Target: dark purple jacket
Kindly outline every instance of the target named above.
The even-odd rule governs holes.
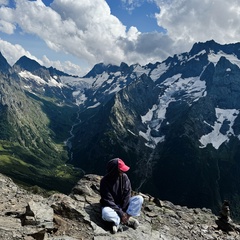
[[[100,183],[100,192],[101,198],[100,202],[103,208],[104,207],[108,206],[115,210],[120,217],[123,215],[123,212],[126,212],[129,202],[131,195],[131,184],[129,179],[127,175],[124,173],[121,175],[119,175],[118,168],[118,158],[116,158],[109,161],[107,167],[107,173],[102,179]]]

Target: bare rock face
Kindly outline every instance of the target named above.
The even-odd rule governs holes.
[[[100,198],[99,193],[99,185],[101,177],[96,175],[87,175],[82,178],[72,190],[72,192],[69,196],[59,193],[54,194],[47,198],[34,194],[28,192],[15,184],[11,179],[0,174],[0,190],[1,194],[0,205],[0,239],[9,240],[34,240],[69,240],[92,239],[96,240],[125,239],[178,240],[182,239],[211,240],[217,239],[226,240],[240,239],[239,231],[240,227],[231,221],[227,221],[228,228],[218,222],[223,220],[221,214],[218,218],[209,209],[192,209],[182,206],[175,205],[170,202],[154,198],[140,193],[144,198],[142,213],[138,218],[140,225],[136,230],[126,227],[122,231],[112,235],[108,224],[101,219],[101,207],[99,203]],[[230,220],[230,211],[228,215]]]

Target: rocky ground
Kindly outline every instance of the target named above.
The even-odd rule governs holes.
[[[87,175],[78,182],[69,196],[62,194],[56,193],[48,197],[30,193],[17,185],[9,178],[0,174],[0,189],[1,193],[0,206],[0,239],[7,240],[17,240],[21,239],[26,240],[73,240],[88,239],[99,240],[122,239],[140,239],[177,240],[181,239],[196,240],[231,240],[240,239],[239,226],[233,223],[215,224],[219,221],[219,217],[214,215],[209,209],[192,209],[175,205],[170,202],[157,199],[140,193],[145,199],[141,215],[138,219],[141,226],[136,230],[124,226],[123,232],[119,232],[113,235],[110,230],[109,226],[101,220],[99,201],[99,184],[101,177],[96,175]]]

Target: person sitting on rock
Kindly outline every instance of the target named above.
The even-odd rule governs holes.
[[[129,179],[126,173],[130,168],[119,158],[114,158],[108,162],[107,167],[107,172],[105,176],[101,179],[100,186],[100,193],[101,197],[100,201],[102,208],[102,219],[108,222],[112,222],[112,232],[115,233],[119,230],[120,224],[126,225],[134,228],[135,229],[139,226],[139,222],[131,216],[139,216],[143,202],[143,197],[139,195],[131,197],[131,184]]]

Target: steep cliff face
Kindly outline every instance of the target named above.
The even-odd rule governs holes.
[[[0,72],[3,74],[8,74],[10,71],[11,67],[6,60],[2,54],[0,52]]]
[[[132,162],[133,166],[135,163],[134,158],[139,154],[136,150],[142,147],[148,151],[143,155],[146,156],[149,149],[145,147],[143,139],[138,137],[139,127],[145,128],[139,116],[148,110],[148,106],[152,104],[157,100],[158,96],[157,94],[158,90],[153,90],[153,82],[145,74],[142,77],[128,85],[128,86],[121,91],[115,94],[107,103],[102,105],[97,108],[89,108],[84,112],[80,113],[81,122],[75,127],[75,137],[73,143],[73,163],[85,170],[87,172],[99,172],[104,174],[107,161],[117,155],[120,155]],[[135,96],[139,94],[137,99]]]

